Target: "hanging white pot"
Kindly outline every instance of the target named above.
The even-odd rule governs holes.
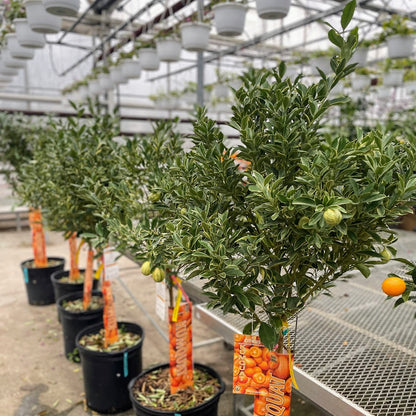
[[[352,64],[356,63],[357,65],[358,66],[363,67],[366,65],[367,61],[368,52],[369,48],[362,47],[358,47],[360,48],[357,48],[353,55],[351,59]]]
[[[353,91],[360,91],[365,89],[369,87],[370,85],[371,80],[369,76],[368,75],[364,75],[356,74],[351,80],[351,87]]]
[[[383,74],[383,85],[389,87],[395,87],[401,85],[403,82],[403,77],[405,70],[403,69],[391,69],[390,71]]]
[[[291,0],[256,0],[256,6],[257,12],[259,17],[263,19],[280,19],[286,17],[289,11],[291,3]]]
[[[113,89],[114,85],[109,73],[101,73],[97,75],[98,82],[102,90],[107,91]]]
[[[183,48],[189,51],[202,51],[208,48],[209,41],[210,25],[200,22],[185,22],[180,27],[182,44]]]
[[[188,91],[184,93],[181,98],[183,102],[187,105],[193,105],[196,103],[197,99],[197,93],[196,92]]]
[[[414,35],[408,35],[405,36],[401,35],[392,35],[386,39],[388,51],[388,57],[392,59],[399,58],[405,58],[411,56],[413,52],[414,42]]]
[[[19,18],[13,20],[16,29],[16,33],[17,39],[20,45],[24,47],[37,48],[43,48],[46,42],[45,37],[43,34],[35,32],[30,28],[27,19]]]
[[[116,85],[120,84],[124,84],[128,82],[128,80],[122,73],[122,69],[120,65],[116,66],[115,66],[110,69],[110,77],[114,84]]]
[[[88,86],[88,91],[90,96],[96,96],[102,93],[102,89],[99,83],[98,79],[93,79],[89,81]]]
[[[139,61],[142,69],[145,70],[151,71],[158,70],[160,65],[160,61],[159,57],[155,48],[143,48],[139,50]]]
[[[312,68],[315,75],[319,75],[319,73],[316,68],[320,68],[319,69],[326,74],[328,74],[333,71],[330,65],[330,57],[328,56],[320,56],[318,57],[314,57],[310,59],[310,64]]]
[[[295,65],[294,64],[290,65],[287,65],[286,67],[286,71],[285,75],[293,81],[301,72],[301,69],[299,65]]]
[[[68,16],[73,17],[77,16],[80,5],[80,0],[43,0],[44,6],[47,12],[53,15],[62,16]]]
[[[12,77],[10,76],[4,75],[0,73],[0,83],[6,84],[11,82],[12,81]]]
[[[416,92],[416,81],[406,81],[408,82],[404,82],[403,86],[406,91],[406,92],[411,94]]]
[[[26,64],[26,60],[16,59],[11,56],[11,55],[9,50],[6,49],[2,51],[1,58],[4,65],[9,68],[15,68],[17,69],[24,68]]]
[[[242,34],[244,30],[246,13],[247,11],[247,6],[239,3],[228,2],[218,4],[213,7],[214,15],[214,23],[216,30],[219,35],[228,36],[238,36]]]
[[[384,98],[389,98],[391,95],[391,88],[386,86],[382,86],[377,88],[377,93],[378,97],[383,99]]]
[[[16,59],[32,59],[34,56],[34,49],[32,48],[24,47],[20,45],[17,39],[17,35],[14,33],[10,33],[5,36],[7,47],[12,57]]]
[[[58,33],[61,28],[61,17],[53,15],[47,12],[41,0],[26,0],[24,4],[26,8],[26,13],[30,28],[34,31],[40,33],[49,34]]]
[[[180,60],[181,54],[181,43],[178,39],[172,38],[166,38],[164,39],[158,39],[156,42],[156,46],[157,54],[160,60],[164,62],[176,62]]]
[[[125,59],[121,64],[122,75],[126,78],[131,79],[133,79],[140,78],[141,72],[141,68],[140,63],[138,60],[130,59]]]
[[[228,98],[229,94],[229,87],[225,84],[221,83],[214,85],[214,93],[217,98]]]
[[[7,77],[12,77],[18,74],[18,69],[5,66],[4,62],[2,60],[0,63],[0,74]]]
[[[86,85],[81,85],[78,89],[77,93],[78,97],[79,98],[77,98],[79,102],[83,102],[87,99],[88,95],[88,86]]]

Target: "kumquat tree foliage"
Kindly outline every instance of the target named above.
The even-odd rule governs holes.
[[[205,283],[202,290],[210,297],[210,306],[222,309],[226,313],[239,314],[248,321],[243,333],[251,333],[258,329],[261,341],[270,349],[284,350],[283,330],[286,322],[301,311],[312,297],[323,291],[329,291],[336,280],[355,270],[368,277],[372,266],[386,261],[395,250],[391,245],[397,238],[390,226],[397,217],[411,211],[412,200],[416,194],[416,176],[413,169],[416,155],[416,143],[411,136],[400,142],[396,137],[374,130],[365,135],[359,133],[352,139],[340,136],[327,137],[322,130],[323,118],[331,107],[343,103],[347,98],[329,99],[329,93],[342,78],[354,71],[355,66],[348,63],[358,43],[357,27],[346,34],[331,27],[328,38],[339,50],[331,60],[332,74],[328,76],[321,72],[319,81],[309,86],[303,84],[301,75],[292,82],[285,74],[285,65],[281,64],[278,69],[252,69],[242,78],[244,86],[237,91],[231,124],[240,135],[241,144],[235,148],[228,147],[222,132],[201,108],[198,112],[192,139],[194,147],[176,160],[154,189],[160,196],[156,209],[165,220],[164,229],[159,229],[151,251],[151,267],[175,268],[186,278],[200,277]],[[345,8],[341,21],[344,32],[351,19],[355,5],[354,0]],[[248,169],[242,171],[231,156],[235,153],[248,164]],[[144,233],[138,226],[137,235]]]

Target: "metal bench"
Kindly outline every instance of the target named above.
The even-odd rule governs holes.
[[[15,220],[16,222],[16,230],[21,232],[22,228],[23,220],[27,218],[28,217],[29,209],[26,207],[16,207],[9,205],[11,206],[0,206],[0,221],[6,221]]]

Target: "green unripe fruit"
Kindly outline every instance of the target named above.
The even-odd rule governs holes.
[[[180,211],[181,214],[184,215],[187,213],[187,209],[186,208],[182,208]]]
[[[141,271],[143,275],[147,276],[151,274],[151,265],[150,261],[146,261],[142,264],[141,269]]]
[[[161,269],[156,267],[152,273],[152,277],[155,282],[161,282],[164,280],[165,276],[165,272]]]
[[[301,228],[302,228],[309,223],[309,218],[305,216],[304,216],[302,217],[301,217],[298,223],[298,227]]]
[[[391,259],[392,255],[389,249],[388,248],[384,248],[380,253],[381,256],[384,261],[387,262]]]
[[[325,210],[323,216],[325,223],[330,226],[334,226],[338,225],[341,221],[342,220],[342,216],[341,212],[337,209],[330,209],[332,208]]]
[[[152,192],[149,196],[149,200],[153,203],[157,202],[161,199],[161,195],[160,192]]]

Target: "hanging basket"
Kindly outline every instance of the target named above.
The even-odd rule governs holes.
[[[18,74],[18,69],[16,68],[7,67],[3,62],[0,62],[0,74],[7,77],[12,77]]]
[[[363,67],[366,65],[367,61],[368,52],[369,48],[359,47],[352,56],[351,61],[352,64],[356,63],[357,65],[358,66]]]
[[[371,80],[369,76],[365,75],[355,75],[351,80],[351,87],[353,91],[361,91],[369,87],[370,85]]]
[[[121,69],[123,77],[130,79],[135,79],[140,78],[141,73],[141,69],[140,62],[137,60],[132,59],[128,59],[123,61],[121,65]]]
[[[5,84],[10,83],[12,81],[12,77],[10,76],[2,75],[0,72],[0,83]]]
[[[21,46],[18,41],[15,33],[10,33],[5,36],[6,41],[8,50],[9,50],[11,56],[16,59],[25,59],[23,60],[32,59],[34,56],[34,50],[31,48]]]
[[[259,17],[263,19],[280,19],[286,17],[289,11],[291,3],[291,0],[256,0],[256,6],[257,12]]]
[[[326,74],[328,74],[333,71],[330,65],[330,57],[328,56],[321,56],[319,57],[315,57],[310,59],[310,64],[313,70],[314,75],[319,75],[319,71],[315,68],[318,68]]]
[[[226,36],[238,36],[242,34],[244,30],[245,22],[245,18],[247,10],[247,6],[242,4],[229,2],[225,3],[218,4],[213,7],[214,15],[214,23],[216,30],[219,35]]]
[[[217,98],[228,98],[230,90],[228,86],[228,85],[221,83],[214,85],[214,93]]]
[[[6,49],[2,51],[1,58],[4,65],[9,68],[16,69],[24,68],[26,64],[26,61],[21,59],[16,59],[11,56],[10,51]]]
[[[88,84],[88,91],[90,96],[96,96],[102,93],[102,89],[99,83],[98,79],[92,79],[94,80],[90,80]]]
[[[27,19],[19,18],[13,21],[15,25],[17,39],[19,43],[22,47],[39,48],[43,48],[46,42],[45,38],[43,34],[34,32],[29,26]]]
[[[121,66],[114,66],[116,67],[112,67],[110,71],[110,77],[114,85],[124,84],[128,82],[128,79],[124,77],[123,73],[122,75],[122,70]]]
[[[157,52],[155,48],[144,48],[139,50],[139,60],[141,67],[143,70],[152,71],[158,70],[160,65],[160,60],[158,56]]]
[[[189,51],[202,51],[208,48],[209,41],[210,25],[200,22],[185,22],[180,27],[182,44],[183,48]]]
[[[30,28],[34,31],[38,33],[50,34],[59,33],[61,26],[61,17],[52,15],[46,11],[42,1],[38,0],[26,0],[25,3],[27,17],[29,24]]]
[[[407,36],[399,35],[394,35],[387,38],[388,57],[391,59],[400,58],[405,58],[411,56],[413,52],[414,43],[414,39],[415,39],[413,35],[405,35]]]
[[[416,81],[406,81],[408,82],[404,82],[403,86],[406,92],[410,94],[412,94],[416,92]]]
[[[114,84],[109,73],[99,73],[97,77],[100,88],[104,91],[108,91],[114,88]]]
[[[402,84],[403,82],[403,78],[405,70],[403,69],[392,69],[388,72],[384,73],[383,78],[383,85],[387,87],[396,87]]]
[[[44,6],[47,12],[53,15],[74,17],[77,16],[80,5],[80,0],[43,0]]]
[[[167,38],[165,39],[160,39],[156,41],[156,46],[157,54],[160,60],[164,62],[176,62],[180,60],[181,54],[181,43],[178,39],[172,38]]]

